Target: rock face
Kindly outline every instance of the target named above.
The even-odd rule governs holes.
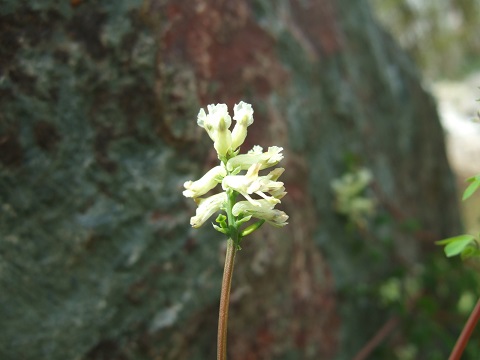
[[[480,144],[478,140],[480,136],[480,125],[478,121],[478,85],[480,82],[480,73],[475,73],[460,81],[439,81],[433,85],[433,90],[437,97],[439,102],[438,106],[442,124],[446,131],[447,147],[448,158],[452,167],[461,178],[461,182],[477,173],[480,167]]]
[[[181,195],[183,181],[196,178],[216,161],[208,138],[195,123],[199,107],[211,103],[233,104],[241,100],[253,103],[255,120],[243,151],[256,144],[284,146],[286,155],[284,180],[289,193],[282,207],[290,216],[290,225],[283,230],[265,227],[245,243],[237,258],[230,315],[229,359],[315,359],[352,358],[383,324],[393,308],[378,298],[380,286],[395,273],[415,278],[434,241],[459,231],[454,184],[446,161],[442,133],[432,98],[422,89],[420,79],[409,59],[376,24],[366,1],[301,1],[127,0],[119,2],[53,1],[8,1],[0,5],[0,184],[1,188],[0,247],[0,359],[214,359],[218,300],[223,258],[223,240],[209,225],[195,232],[188,225],[194,208]],[[367,192],[378,203],[374,217],[362,226],[354,226],[335,213],[330,181],[343,175],[352,166],[368,167],[375,179]],[[449,351],[433,342],[420,351]],[[396,339],[408,340],[402,329]]]

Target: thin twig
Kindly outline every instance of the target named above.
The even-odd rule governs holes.
[[[227,338],[228,316],[230,292],[236,251],[236,246],[233,240],[229,239],[227,243],[227,248],[224,271],[222,283],[220,302],[217,341],[217,360],[226,360]]]
[[[378,331],[375,335],[357,354],[354,358],[354,360],[363,360],[367,358],[374,349],[379,346],[379,345],[397,326],[399,322],[399,317],[393,317],[383,325]]]
[[[460,360],[461,357],[471,335],[477,323],[480,318],[480,298],[477,303],[465,325],[461,333],[449,358],[449,360]]]

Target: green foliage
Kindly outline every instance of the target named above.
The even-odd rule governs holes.
[[[467,235],[461,235],[449,238],[436,242],[436,244],[441,245],[446,245],[444,249],[446,256],[449,257],[455,256],[460,254],[464,257],[469,255],[471,256],[476,252],[472,252],[472,250],[475,250],[477,246],[474,236],[466,234]]]
[[[480,187],[480,174],[477,175],[472,177],[466,180],[471,183],[470,184],[464,192],[462,199],[462,200],[466,200],[467,199],[475,193],[475,191],[479,189]]]
[[[479,246],[480,242],[480,239],[468,234],[464,234],[444,239],[435,243],[438,245],[445,245],[444,251],[446,256],[449,257],[460,255],[462,259],[465,259],[475,257],[480,258],[480,250]],[[471,183],[464,192],[462,199],[464,201],[471,197],[480,187],[480,174],[472,177],[466,180]]]

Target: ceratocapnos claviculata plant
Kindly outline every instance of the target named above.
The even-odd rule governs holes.
[[[217,351],[217,359],[226,359],[226,341],[229,298],[235,255],[243,238],[256,230],[265,222],[281,228],[287,224],[288,216],[282,211],[274,208],[286,194],[284,184],[278,180],[284,169],[276,168],[265,175],[260,175],[260,171],[277,165],[283,158],[282,147],[272,146],[265,152],[261,146],[255,146],[245,154],[240,154],[240,148],[247,135],[247,129],[253,122],[253,110],[251,105],[242,101],[235,105],[233,119],[236,123],[232,131],[229,129],[232,121],[226,104],[207,105],[208,115],[202,108],[199,112],[196,123],[204,129],[213,141],[220,164],[214,167],[198,180],[185,182],[183,195],[194,199],[198,207],[190,222],[194,228],[200,227],[215,213],[223,211],[216,219],[217,225],[213,224],[214,228],[227,236],[227,249],[220,302]],[[220,184],[223,191],[212,195],[205,195]]]

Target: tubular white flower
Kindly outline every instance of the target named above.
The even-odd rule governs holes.
[[[232,132],[232,149],[234,150],[243,144],[247,134],[247,127],[253,123],[253,110],[251,105],[242,101],[234,106],[234,114],[233,119],[237,121]]]
[[[261,204],[258,206],[253,205],[248,201],[241,201],[236,203],[233,207],[232,212],[234,216],[238,216],[241,214],[249,216],[250,215],[255,218],[262,219],[271,224],[277,227],[281,227],[287,225],[288,215],[284,212],[280,210],[274,209],[274,204],[267,200],[257,200]]]
[[[224,192],[217,194],[213,195],[207,198],[200,198],[196,199],[196,203],[198,204],[198,208],[196,210],[196,215],[190,219],[190,223],[192,227],[197,228],[204,224],[206,220],[212,216],[216,212],[220,210],[227,200],[227,194]]]
[[[227,104],[220,104],[214,105],[212,104],[207,106],[208,116],[202,107],[197,116],[197,124],[201,127],[205,129],[210,137],[214,142],[214,146],[218,154],[224,157],[231,147],[232,139],[232,135],[229,129],[231,125],[231,118],[228,112]]]
[[[184,183],[185,191],[182,192],[185,197],[197,197],[203,195],[215,187],[218,183],[222,182],[223,178],[227,175],[225,168],[222,166],[216,166],[207,172],[203,177],[196,181],[188,181]]]
[[[284,190],[283,183],[271,180],[271,177],[275,176],[279,177],[279,171],[272,171],[269,175],[260,177],[258,175],[261,165],[257,163],[252,165],[248,170],[246,175],[227,175],[222,182],[222,187],[225,191],[230,188],[240,193],[253,205],[260,206],[259,200],[252,199],[250,195],[255,193],[264,199],[274,203],[280,203],[279,198],[284,196]],[[272,192],[281,197],[272,196],[268,196],[264,193],[268,193]]]
[[[260,170],[274,166],[280,162],[284,157],[282,153],[283,148],[275,146],[269,147],[267,152],[262,152],[263,149],[259,146],[255,146],[249,153],[236,156],[228,160],[227,165],[227,170],[232,171],[237,168],[244,170],[248,169],[252,165],[257,163],[260,164]]]

